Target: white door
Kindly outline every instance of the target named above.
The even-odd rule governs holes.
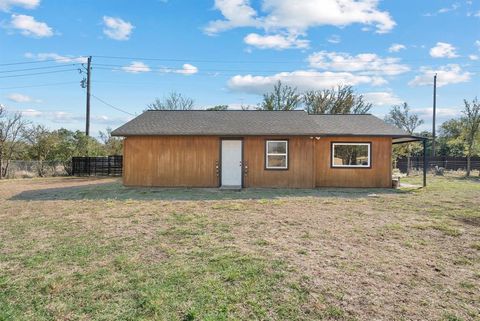
[[[242,187],[242,140],[222,140],[221,171],[221,176],[222,186],[229,186]]]

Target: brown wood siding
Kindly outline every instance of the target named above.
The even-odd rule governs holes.
[[[216,173],[216,163],[219,159],[219,138],[208,136],[132,136],[125,139],[124,144],[124,166],[123,181],[125,185],[130,186],[188,187],[217,187],[219,182]]]
[[[313,149],[313,140],[308,137],[244,137],[244,162],[248,169],[247,173],[244,177],[244,183],[245,187],[274,187],[297,188],[311,188],[315,187]],[[265,145],[267,139],[288,139],[289,158],[287,170],[270,170],[265,169]]]
[[[392,139],[389,137],[350,137],[323,137],[315,142],[316,172],[316,187],[381,187],[390,188],[392,183],[391,175]],[[371,168],[331,168],[331,142],[371,142]]]

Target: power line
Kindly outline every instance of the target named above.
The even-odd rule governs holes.
[[[27,64],[33,64],[51,62],[70,62],[73,60],[81,58],[87,58],[84,56],[77,56],[79,57],[69,58],[70,57],[51,59],[38,60],[32,61],[24,61],[20,62],[4,63],[0,64],[0,66],[20,65]]]
[[[303,63],[306,61],[305,59],[301,60],[290,60],[278,61],[264,60],[262,61],[258,60],[254,61],[242,60],[227,60],[217,59],[213,60],[209,59],[193,59],[165,58],[143,57],[121,56],[113,56],[95,55],[92,57],[99,58],[109,59],[126,60],[134,60],[157,61],[163,61],[186,62],[193,62],[216,63],[296,63],[294,62]],[[396,57],[388,57],[384,58],[380,57],[379,58],[384,60],[390,58],[398,59],[399,61],[393,63],[420,61],[431,61],[431,58],[405,59],[400,58]],[[469,57],[458,57],[457,60],[469,60]],[[353,55],[352,58],[356,58]]]
[[[73,64],[59,65],[49,66],[39,67],[29,68],[10,70],[0,70],[0,73],[5,73],[18,72],[34,70],[49,69],[53,69],[71,66],[80,65],[81,65],[80,63],[77,63]]]
[[[283,72],[292,72],[294,71],[276,70],[258,70],[252,71],[254,70],[236,69],[203,69],[202,67],[201,71],[218,72],[243,72],[247,73],[260,72],[274,72],[278,73]],[[95,69],[109,70],[113,70],[110,68],[104,68],[104,67],[127,68],[133,72],[141,72],[145,70],[145,68],[139,67],[135,67],[122,65],[106,64],[95,64],[92,66],[101,66]],[[349,70],[341,71],[335,71],[338,72],[379,72],[393,70],[397,70],[398,68],[389,67],[391,68],[384,67],[386,68],[371,69],[367,69],[348,71]],[[177,67],[153,66],[147,66],[151,69],[158,69],[158,71],[173,72],[186,70]]]
[[[116,110],[127,114],[132,116],[136,116],[135,115],[131,113],[120,108],[116,107],[109,103],[94,95],[95,94],[90,94],[92,97],[101,102],[107,106],[112,108]]]
[[[40,87],[57,86],[69,84],[79,84],[79,81],[74,81],[76,82],[65,82],[53,83],[34,85],[19,86],[7,87],[1,87],[0,90],[16,89],[27,88]]]
[[[29,76],[39,75],[48,74],[59,73],[64,72],[78,70],[76,69],[67,69],[65,70],[61,70],[45,72],[32,73],[26,74],[14,75],[4,76],[0,76],[0,78],[11,78]]]

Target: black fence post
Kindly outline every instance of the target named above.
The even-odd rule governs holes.
[[[428,165],[427,163],[426,146],[426,139],[424,139],[423,142],[423,187],[426,187],[427,185],[427,169]]]

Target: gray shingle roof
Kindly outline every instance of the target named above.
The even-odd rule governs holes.
[[[173,135],[203,135],[226,136],[277,135],[293,136],[298,135],[371,135],[394,136],[409,136],[406,132],[388,124],[372,115],[310,115],[303,111],[200,111],[147,111],[112,132],[112,136]]]

